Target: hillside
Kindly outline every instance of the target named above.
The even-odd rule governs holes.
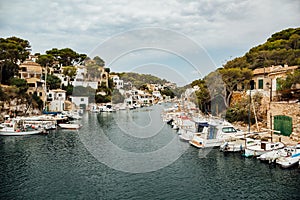
[[[250,49],[244,56],[236,58],[228,62],[224,66],[224,68],[247,68],[254,69],[274,65],[281,65],[285,64],[292,65],[300,65],[300,28],[290,28],[273,34],[270,38],[268,38],[266,42]]]
[[[142,86],[147,83],[156,84],[163,84],[168,82],[167,80],[159,78],[155,76],[148,74],[140,74],[132,72],[124,72],[120,73],[110,73],[112,74],[116,74],[125,82],[123,83],[130,82],[133,84],[131,85],[137,87],[135,88],[139,88]]]

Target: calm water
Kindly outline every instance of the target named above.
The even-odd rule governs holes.
[[[130,111],[123,111],[118,113],[100,114],[86,113],[82,121],[84,127],[78,132],[61,130],[52,132],[47,135],[43,135],[20,137],[0,137],[0,199],[240,199],[244,198],[255,199],[300,199],[300,169],[283,170],[278,167],[270,166],[253,159],[244,159],[238,154],[229,154],[225,155],[216,149],[206,152],[190,147],[174,162],[168,166],[155,171],[143,173],[130,173],[116,170],[98,161],[87,149],[81,137],[91,134],[108,137],[112,142],[124,150],[134,152],[145,152],[159,150],[172,141],[176,140],[178,145],[182,145],[174,131],[161,123],[159,117],[151,119],[151,114],[159,111],[162,107],[156,107]],[[125,133],[130,131],[134,132],[134,127],[130,126],[134,122],[137,126],[146,127],[149,123],[150,118],[161,130],[151,137],[139,138]],[[149,126],[147,130],[151,134],[156,131],[154,127]],[[122,166],[122,159],[115,161],[116,166]],[[203,159],[203,154],[207,154]]]

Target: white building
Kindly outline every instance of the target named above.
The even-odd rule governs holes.
[[[94,80],[95,81],[87,80],[86,79],[87,69],[83,66],[77,66],[77,71],[76,76],[73,82],[72,83],[72,84],[74,87],[79,86],[88,87],[88,86],[94,89],[98,89],[98,81]]]
[[[153,91],[152,94],[154,98],[162,100],[163,98],[160,92],[161,91]]]
[[[64,110],[65,106],[66,95],[66,91],[64,90],[58,89],[54,89],[56,90],[49,90],[49,92],[47,92],[47,101],[50,102],[49,105],[49,111],[59,111],[59,112]]]
[[[85,109],[88,107],[89,101],[89,97],[87,96],[71,96],[70,98],[72,103],[73,103],[78,107]]]
[[[83,81],[76,79],[75,79],[72,84],[75,88],[77,86],[90,87],[94,89],[98,89],[98,82],[87,81]]]
[[[114,83],[116,89],[120,89],[123,88],[124,84],[122,79],[121,81],[118,75],[112,75],[109,77],[111,77]]]
[[[72,85],[73,79],[72,79],[69,77],[68,77],[61,73],[60,74],[54,73],[56,74],[52,74],[58,77],[61,81],[61,85],[65,86],[69,86],[67,85],[70,84]]]

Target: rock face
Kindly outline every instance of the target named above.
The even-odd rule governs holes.
[[[270,108],[267,115],[268,117],[267,124],[268,122],[268,127],[270,127],[270,116],[272,116],[272,128],[274,128],[274,116],[278,115],[282,115],[287,116],[292,118],[292,132],[294,132],[290,135],[291,139],[295,140],[296,141],[300,141],[300,103],[294,102],[271,102],[270,107]]]

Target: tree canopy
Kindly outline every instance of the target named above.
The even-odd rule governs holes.
[[[86,57],[87,57],[86,54],[80,54],[69,48],[58,49],[56,48],[52,48],[51,50],[47,50],[46,53],[48,55],[52,55],[55,61],[58,61],[60,65],[65,66],[70,66],[76,64],[82,64]]]
[[[10,37],[8,38],[0,38],[0,82],[5,84],[9,84],[10,79],[18,75],[18,62],[22,62],[29,56],[30,50],[30,45],[28,41],[20,38],[14,37]]]
[[[63,73],[66,77],[67,76],[71,78],[74,78],[76,74],[77,70],[74,66],[65,66],[67,67],[63,67]]]
[[[124,73],[114,73],[117,74],[125,83],[127,82],[131,82],[133,87],[139,88],[146,83],[155,84],[164,84],[168,82],[167,80],[158,78],[158,77],[148,74],[140,74],[132,72],[127,72],[129,73],[122,72]]]
[[[26,40],[20,38],[14,37],[10,37],[5,39],[4,38],[0,38],[0,60],[8,60],[12,63],[17,64],[18,61],[23,62],[29,55],[31,49],[29,48],[31,47],[29,42]]]
[[[300,28],[290,28],[273,34],[266,42],[262,44],[252,48],[243,56],[232,60],[227,62],[224,66],[224,68],[248,68],[252,69],[261,68],[266,66],[287,64],[290,65],[300,65]]]
[[[44,67],[48,66],[48,67],[52,66],[52,65],[54,61],[54,56],[50,54],[46,54],[42,55],[39,55],[37,60],[36,62],[40,64],[40,65]]]
[[[56,76],[54,75],[48,74],[47,79],[47,87],[52,90],[52,89],[56,89],[60,88],[61,84],[61,80]]]
[[[105,65],[105,61],[101,58],[99,56],[95,56],[93,59],[96,63],[98,65],[102,67],[106,66]]]

